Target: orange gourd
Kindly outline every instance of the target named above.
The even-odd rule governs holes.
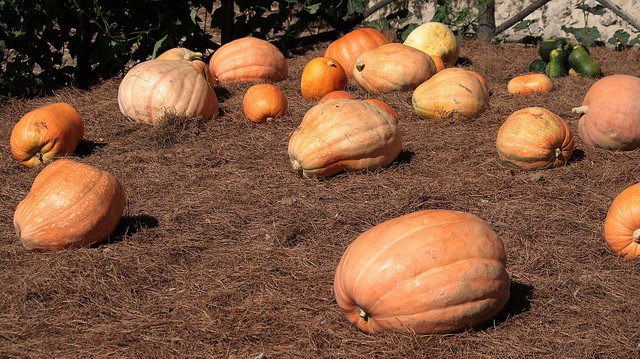
[[[396,120],[397,122],[398,118],[396,111],[387,103],[383,101],[376,99],[370,98],[372,99],[367,99],[363,101],[368,102],[376,105],[384,109],[392,115]]]
[[[265,40],[252,37],[245,37],[234,40],[223,45],[214,52],[209,62],[209,68],[213,76],[222,84],[238,82],[278,82],[284,80],[288,77],[289,73],[288,63],[282,52],[273,44]]]
[[[285,93],[273,84],[255,84],[248,89],[245,94],[243,100],[243,110],[248,119],[255,123],[261,123],[281,117],[285,115],[288,107],[288,103]]]
[[[640,77],[628,75],[610,75],[595,82],[590,88],[585,95],[582,106],[574,108],[573,112],[581,114],[578,124],[579,135],[585,143],[591,146],[614,150],[633,150],[640,147],[640,100]]]
[[[509,116],[499,129],[496,141],[496,145],[499,156],[503,164],[508,167],[530,170],[552,168],[564,165],[570,160],[574,149],[574,137],[566,121],[552,112],[542,107],[528,107],[516,111]]]
[[[640,182],[628,187],[616,196],[609,208],[604,224],[604,235],[605,243],[611,251],[627,259],[635,259],[640,257],[640,203],[637,198],[640,198]]]
[[[388,43],[363,52],[356,61],[353,71],[353,78],[360,87],[369,92],[378,93],[412,90],[435,74],[435,65],[429,55],[417,49],[398,43]]]
[[[348,78],[344,69],[336,60],[326,57],[316,57],[309,61],[304,68],[301,77],[301,93],[305,99],[319,99],[329,93],[329,92],[343,90],[346,86],[348,82]]]
[[[358,57],[365,51],[391,42],[388,37],[379,31],[372,28],[360,28],[351,31],[343,36],[332,42],[325,51],[324,56],[337,60],[343,67],[349,78],[353,77],[353,69]]]
[[[533,73],[531,74],[526,74],[513,77],[508,83],[508,92],[512,94],[548,93],[554,89],[552,80],[545,74],[541,73]]]
[[[336,90],[338,91],[332,91],[323,96],[320,100],[320,101],[324,101],[332,99],[352,99],[356,98],[353,95],[346,91],[340,90]]]
[[[424,210],[407,214],[379,224],[358,236],[345,250],[335,272],[334,283],[334,293],[338,306],[353,325],[366,333],[399,332],[411,334],[443,334],[457,332],[479,326],[496,316],[505,306],[510,296],[510,282],[506,267],[506,255],[502,241],[484,220],[469,213],[447,210]]]
[[[86,246],[104,241],[112,234],[120,220],[125,207],[126,199],[123,188],[116,178],[110,173],[93,166],[67,159],[59,159],[46,166],[35,179],[28,194],[18,205],[14,214],[14,224],[15,230],[24,247],[29,250],[56,250]]]
[[[10,138],[10,146],[13,157],[26,167],[32,168],[51,162],[54,157],[66,155],[74,152],[84,136],[84,124],[78,111],[70,104],[61,102],[47,105],[28,112],[14,125]]]
[[[440,56],[436,55],[431,55],[430,53],[429,55],[434,63],[436,70],[435,72],[438,72],[444,69],[446,66],[443,60]]]
[[[320,102],[308,110],[300,124],[290,137],[288,152],[293,169],[302,177],[328,177],[343,171],[353,172],[371,170],[391,164],[401,152],[402,146],[401,132],[397,122],[387,111],[376,105],[361,100],[351,99],[335,99]]]

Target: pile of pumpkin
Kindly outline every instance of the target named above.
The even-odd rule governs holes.
[[[484,76],[455,65],[460,51],[453,32],[443,24],[430,22],[417,27],[403,43],[394,43],[378,31],[370,28],[356,29],[331,43],[323,56],[308,61],[299,80],[302,97],[315,101],[289,139],[288,152],[293,170],[303,177],[327,177],[343,171],[359,172],[387,166],[396,160],[402,148],[401,121],[392,107],[376,98],[360,100],[344,90],[350,79],[372,95],[398,91],[412,91],[412,104],[416,114],[425,119],[477,117],[487,109],[490,95]],[[424,334],[456,332],[483,324],[501,311],[509,299],[510,281],[506,269],[506,255],[502,241],[484,220],[470,213],[447,210],[427,210],[410,213],[375,226],[355,239],[345,250],[335,272],[334,288],[337,304],[355,327],[370,333],[390,331]],[[28,168],[46,165],[33,182],[30,192],[15,210],[14,227],[26,249],[51,250],[84,246],[103,241],[113,232],[122,215],[127,197],[115,176],[93,166],[70,159],[54,159],[74,152],[84,133],[82,117],[70,104],[58,103],[33,110],[17,122],[11,136],[11,149],[15,158]],[[121,114],[135,122],[155,126],[170,115],[211,119],[219,113],[215,87],[230,82],[257,82],[244,93],[243,110],[249,120],[262,124],[287,114],[287,97],[276,85],[289,76],[287,60],[277,48],[265,40],[249,37],[227,43],[215,51],[207,64],[200,53],[181,48],[172,49],[153,59],[134,66],[124,77],[117,92]],[[631,150],[640,146],[640,78],[626,75],[613,75],[598,80],[586,94],[582,106],[574,110],[581,114],[578,129],[586,144],[614,150]],[[574,137],[565,120],[541,106],[515,110],[500,127],[496,141],[497,152],[504,166],[526,170],[547,169],[565,165],[574,151]],[[629,187],[615,199],[605,220],[605,241],[612,251],[628,258],[640,257],[640,188],[640,184]],[[517,93],[542,92],[520,81]]]

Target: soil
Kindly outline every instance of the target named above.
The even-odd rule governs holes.
[[[578,115],[572,113],[596,79],[577,77],[554,78],[555,90],[547,94],[513,95],[506,92],[509,79],[528,71],[529,62],[538,56],[536,47],[519,44],[485,44],[469,39],[462,44],[459,66],[484,74],[491,91],[491,107],[476,119],[462,120],[421,119],[412,109],[410,91],[378,95],[368,94],[350,82],[348,90],[358,98],[380,98],[396,110],[403,135],[403,153],[390,167],[362,173],[342,173],[324,180],[302,179],[293,172],[287,154],[288,139],[314,101],[302,99],[299,88],[302,69],[311,58],[322,55],[327,42],[289,55],[290,78],[277,84],[287,95],[290,106],[286,117],[260,125],[249,122],[242,113],[242,96],[251,84],[241,83],[216,87],[221,110],[217,118],[207,121],[177,118],[155,127],[130,123],[119,111],[117,94],[120,78],[106,81],[88,91],[68,87],[50,96],[33,99],[14,99],[2,105],[0,176],[2,183],[0,225],[0,358],[152,357],[213,358],[489,358],[559,357],[574,358],[640,358],[640,261],[621,258],[610,251],[603,241],[603,222],[612,201],[623,189],[638,182],[640,151],[610,151],[586,146],[577,132]],[[344,250],[359,234],[384,221],[418,210],[435,208],[465,211],[483,218],[503,240],[507,254],[512,296],[504,310],[484,326],[451,335],[366,334],[353,327],[338,309],[333,294],[333,275]],[[9,139],[13,125],[22,115],[37,107],[59,101],[70,102],[82,114],[86,129],[85,140],[71,158],[112,172],[126,188],[128,205],[115,233],[105,243],[86,248],[49,252],[30,252],[23,248],[13,229],[13,213],[41,169],[26,169],[11,157]],[[495,146],[497,131],[509,114],[528,106],[543,106],[565,119],[574,133],[576,150],[568,166],[534,171],[508,169],[501,164]],[[619,52],[593,47],[592,55],[606,74],[640,75],[640,52],[637,48]]]

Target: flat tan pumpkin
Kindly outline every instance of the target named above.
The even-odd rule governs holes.
[[[618,194],[610,206],[604,222],[604,236],[605,242],[611,251],[625,258],[630,259],[640,258],[640,200],[640,182],[628,187]]]
[[[223,45],[214,52],[209,61],[209,69],[218,82],[222,84],[241,82],[277,82],[285,80],[289,74],[289,70],[288,63],[282,52],[273,44],[265,40],[253,37],[245,37],[234,40]]]

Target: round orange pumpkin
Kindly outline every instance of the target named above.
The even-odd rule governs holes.
[[[336,60],[326,57],[316,57],[309,61],[304,68],[301,77],[301,93],[305,99],[319,99],[329,93],[329,92],[343,90],[346,86],[348,82],[348,78],[344,69]]]
[[[478,116],[484,112],[488,106],[489,101],[489,97],[487,89],[475,75],[465,69],[452,67],[444,69],[440,71],[424,82],[413,91],[412,98],[412,104],[417,114],[424,118],[473,118]]]
[[[353,71],[353,78],[360,87],[369,92],[378,93],[412,90],[435,74],[435,65],[429,55],[417,49],[398,43],[388,43],[363,52],[356,61]]]
[[[209,69],[218,82],[223,84],[227,83],[242,82],[278,82],[284,80],[288,77],[289,73],[288,63],[282,52],[273,44],[265,40],[253,37],[245,37],[234,40],[223,45],[214,52],[209,62]]]
[[[424,210],[404,215],[379,224],[358,236],[345,250],[337,267],[334,280],[334,293],[338,305],[349,321],[360,330],[373,334],[391,331],[397,331],[412,334],[443,334],[457,332],[481,325],[496,316],[505,306],[510,296],[510,282],[506,267],[506,255],[502,241],[484,220],[469,213],[447,210]]]
[[[245,94],[243,100],[243,110],[248,119],[255,123],[261,123],[285,116],[288,106],[287,98],[283,91],[274,85],[270,84],[255,84],[248,89]]]
[[[540,73],[533,73],[531,74],[526,74],[513,77],[508,83],[507,89],[509,93],[514,94],[545,93],[547,93],[553,90],[553,82],[546,74]]]
[[[611,204],[604,222],[604,236],[605,242],[611,251],[627,259],[634,259],[640,257],[640,201],[637,200],[640,198],[640,182],[628,187],[618,194]]]
[[[376,29],[370,28],[361,28],[353,30],[329,44],[323,56],[337,60],[343,67],[349,78],[353,77],[353,69],[358,57],[365,51],[391,42],[388,37]]]
[[[582,114],[579,120],[578,127],[580,136],[585,143],[591,146],[614,150],[633,150],[640,147],[640,100],[640,77],[628,75],[610,75],[595,82],[586,93],[581,107],[574,108],[573,112]]]
[[[343,171],[353,172],[371,170],[391,164],[401,152],[402,142],[401,132],[397,122],[387,111],[376,105],[361,100],[351,99],[335,99],[320,102],[308,110],[300,124],[290,137],[288,152],[293,169],[302,177],[327,177]]]
[[[506,167],[532,170],[552,168],[564,165],[570,160],[574,149],[574,137],[566,121],[552,112],[542,107],[528,107],[516,111],[509,116],[499,129],[496,141],[496,145],[499,156]]]
[[[56,250],[86,246],[104,241],[112,234],[120,220],[125,207],[126,199],[123,188],[116,178],[110,173],[93,166],[67,159],[59,159],[46,166],[35,179],[28,194],[18,205],[14,214],[14,224],[15,230],[24,247],[29,250]]]
[[[68,103],[54,103],[33,110],[24,115],[13,128],[10,138],[10,146],[13,157],[26,167],[33,168],[50,162],[55,157],[69,154],[75,151],[84,136],[84,124],[78,111]]]

